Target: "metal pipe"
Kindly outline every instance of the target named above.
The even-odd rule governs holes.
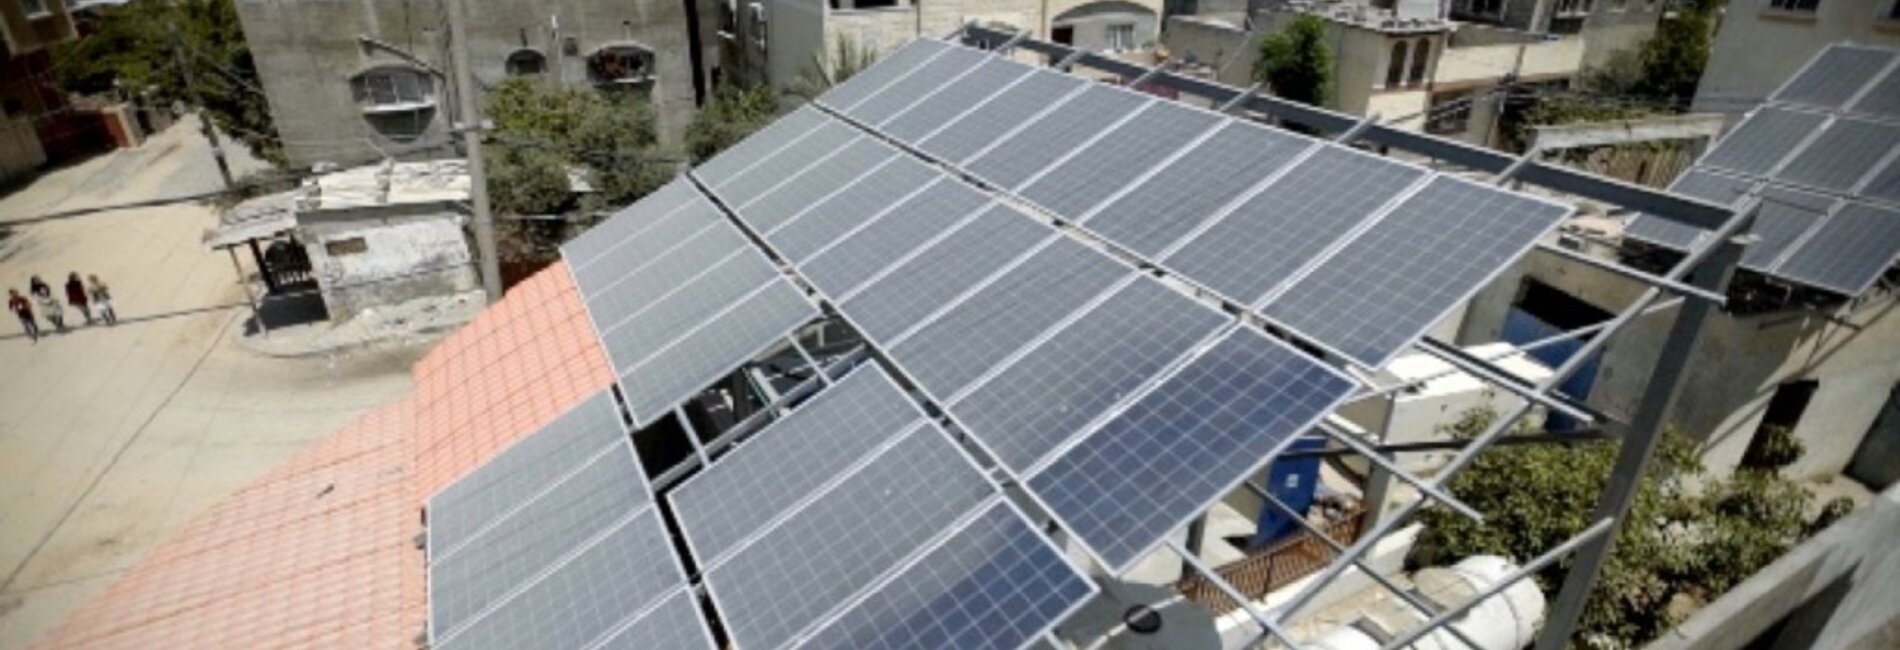
[[[788,337],[792,347],[796,351],[808,368],[812,370],[825,385],[829,387],[833,383],[826,369],[820,366],[809,352],[798,340],[797,334]]]
[[[1475,376],[1518,396],[1563,413],[1586,423],[1596,423],[1608,420],[1606,416],[1571,397],[1556,393],[1539,393],[1531,384],[1509,372],[1497,367],[1458,348],[1428,338],[1420,341],[1418,345],[1419,349],[1452,365],[1462,371]]]
[[[673,412],[685,433],[694,450],[695,454],[702,466],[710,466],[710,457],[696,430],[684,410],[683,406],[675,406]]]
[[[1264,88],[1264,83],[1257,82],[1244,89],[1239,94],[1228,100],[1220,104],[1214,111],[1221,113],[1228,113],[1251,98]]]
[[[1503,437],[1493,443],[1493,447],[1541,444],[1573,444],[1611,439],[1616,437],[1600,428],[1585,428],[1554,433],[1538,434],[1523,434]],[[1466,442],[1462,440],[1431,441],[1370,446],[1368,450],[1383,455],[1407,453],[1424,453],[1448,451],[1462,448]],[[1316,449],[1284,452],[1275,458],[1281,460],[1312,458],[1333,458],[1349,456],[1366,456],[1364,452],[1354,449]]]
[[[1702,289],[1690,284],[1659,277],[1649,273],[1580,252],[1546,243],[1538,243],[1537,249],[1583,264],[1655,286],[1660,286],[1679,296],[1692,297],[1719,305],[1726,305],[1727,296]]]
[[[1433,630],[1442,627],[1451,620],[1466,613],[1470,609],[1541,570],[1583,544],[1606,536],[1615,520],[1603,519],[1570,539],[1507,575],[1496,583],[1480,591],[1468,600],[1456,606],[1445,610],[1411,631],[1397,637],[1383,646],[1381,650],[1395,650],[1406,647]],[[1455,632],[1455,628],[1444,628]]]
[[[1474,521],[1484,521],[1484,515],[1479,511],[1427,481],[1410,472],[1405,471],[1350,433],[1342,431],[1323,421],[1317,428],[1324,434],[1338,441],[1362,455],[1379,468],[1397,477],[1430,498],[1440,502]]]

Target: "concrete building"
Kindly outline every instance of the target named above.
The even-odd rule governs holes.
[[[1709,61],[1698,86],[1693,111],[1720,113],[1733,119],[1762,102],[1803,63],[1829,44],[1844,41],[1900,47],[1900,3],[1893,0],[1736,0],[1729,3],[1714,42]]]
[[[0,182],[10,180],[38,168],[48,160],[48,154],[36,127],[36,119],[65,107],[65,99],[58,85],[46,49],[52,45],[78,38],[75,25],[63,0],[0,0]]]
[[[1504,27],[1530,33],[1578,37],[1584,42],[1584,67],[1600,67],[1620,52],[1633,51],[1653,34],[1659,21],[1664,18],[1667,0],[1448,0],[1449,16],[1462,21]]]
[[[236,5],[278,129],[292,164],[304,167],[323,160],[348,164],[444,148],[452,138],[454,106],[446,25],[440,4],[388,0],[348,3],[239,0]],[[556,83],[633,95],[651,101],[663,142],[677,142],[704,93],[718,52],[713,40],[715,8],[712,4],[648,1],[560,0],[556,2],[487,2],[470,8],[468,25],[470,57],[477,86],[488,88],[511,76],[535,76]]]

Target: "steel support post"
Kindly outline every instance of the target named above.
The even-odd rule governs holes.
[[[702,467],[710,467],[710,457],[703,442],[699,438],[696,429],[692,424],[683,407],[675,407],[673,412],[693,449]]]

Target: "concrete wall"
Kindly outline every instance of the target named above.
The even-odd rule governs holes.
[[[1451,40],[1451,46],[1438,61],[1434,84],[1438,90],[1495,86],[1501,78],[1515,70],[1519,79],[1531,81],[1574,77],[1583,63],[1585,46],[1583,39],[1574,36],[1552,40],[1530,37],[1524,33],[1479,26],[1465,26]]]
[[[1900,582],[1900,551],[1892,542],[1900,537],[1900,486],[1890,488],[1865,507],[1793,549],[1647,646],[1645,650],[1739,650],[1743,648],[1800,648],[1816,650],[1879,650],[1900,647],[1900,602],[1892,592]]]
[[[414,66],[401,56],[360,42],[359,36],[370,37],[406,52],[442,74],[450,71],[444,17],[438,4],[396,0],[239,0],[236,5],[278,128],[293,165],[306,165],[323,160],[351,163],[441,147],[448,142],[453,100],[450,84],[438,77],[435,82],[436,108],[403,114],[368,118],[352,98],[350,79],[364,70],[381,65]],[[589,86],[584,57],[605,43],[635,42],[655,52],[655,82],[642,93],[652,101],[662,140],[675,143],[696,110],[685,4],[674,0],[521,2],[512,1],[471,4],[469,13],[470,55],[479,86],[491,86],[505,78],[507,56],[525,47],[544,54],[551,68],[546,78]],[[717,5],[700,2],[706,66],[717,56]],[[573,54],[565,52],[566,39],[573,38]],[[551,26],[558,20],[558,38]]]
[[[1143,45],[1156,43],[1159,39],[1159,25],[1160,13],[1158,8],[1124,0],[1109,0],[1078,5],[1051,16],[1050,27],[1064,26],[1073,29],[1073,45],[1092,51],[1101,51],[1113,49],[1109,40],[1109,28],[1120,25],[1132,25],[1134,36],[1131,49],[1142,49]]]
[[[1604,66],[1620,51],[1634,52],[1653,34],[1662,14],[1662,3],[1657,0],[1597,0],[1594,10],[1585,21],[1581,35],[1585,43],[1583,64],[1586,69]]]
[[[430,210],[422,214],[329,220],[299,218],[298,239],[304,243],[332,322],[342,323],[365,310],[431,296],[448,296],[478,288],[460,214]],[[329,244],[361,238],[365,250],[352,254],[332,255]]]
[[[42,0],[47,12],[28,16],[21,0],[0,0],[0,40],[4,40],[6,47],[0,51],[0,55],[18,55],[37,51],[53,44],[77,38],[76,28],[64,0]]]
[[[1761,102],[1804,63],[1828,44],[1845,40],[1900,48],[1900,22],[1883,18],[1891,9],[1893,0],[1824,0],[1815,12],[1796,13],[1770,9],[1769,0],[1733,0],[1728,6],[1711,51],[1711,59],[1701,79],[1693,105],[1696,112],[1716,112],[1735,117]]]
[[[1166,27],[1163,33],[1163,44],[1177,57],[1193,56],[1197,60],[1221,66],[1214,71],[1213,79],[1224,84],[1244,88],[1251,84],[1252,70],[1259,57],[1256,37],[1225,21],[1203,16],[1171,16],[1166,19]]]
[[[1793,432],[1809,450],[1802,459],[1784,471],[1793,477],[1825,477],[1837,474],[1846,465],[1900,377],[1900,301],[1892,295],[1874,295],[1837,314],[1793,311],[1745,316],[1719,316],[1711,320],[1693,356],[1682,394],[1666,419],[1702,443],[1705,463],[1718,472],[1739,463],[1777,386],[1798,379],[1816,379],[1819,387]],[[1502,323],[1525,278],[1534,278],[1612,313],[1631,303],[1644,288],[1638,283],[1540,251],[1534,252],[1473,299],[1458,338],[1461,346],[1499,340]],[[1628,416],[1642,397],[1673,318],[1671,311],[1637,320],[1608,343],[1589,403],[1613,415]]]

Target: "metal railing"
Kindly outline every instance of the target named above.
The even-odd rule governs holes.
[[[1215,572],[1247,596],[1259,600],[1273,591],[1294,583],[1323,569],[1331,562],[1335,552],[1321,540],[1302,530],[1292,537],[1248,553],[1246,557],[1217,568]],[[1237,610],[1241,606],[1201,574],[1193,573],[1176,582],[1175,588],[1187,599],[1208,608],[1218,616]],[[1348,545],[1360,536],[1365,513],[1364,509],[1353,509],[1343,517],[1320,526],[1329,537]]]

